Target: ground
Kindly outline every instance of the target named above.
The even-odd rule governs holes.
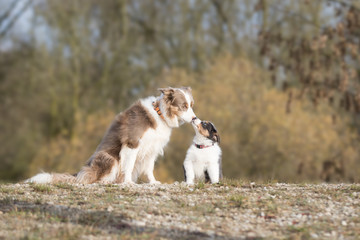
[[[140,239],[360,239],[360,184],[307,184],[255,183],[233,180],[226,180],[217,186],[200,183],[190,187],[183,183],[153,185],[141,184],[130,186],[93,184],[89,185],[61,184],[48,185],[26,184],[0,184],[0,239]]]

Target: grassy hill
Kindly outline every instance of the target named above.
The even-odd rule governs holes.
[[[313,184],[253,183],[242,181],[226,180],[222,183],[214,186],[201,183],[191,187],[181,183],[154,185],[140,184],[132,186],[116,185],[74,185],[66,184],[46,185],[24,184],[0,184],[0,239],[116,239],[238,239],[317,239],[357,239],[360,235],[360,184]]]

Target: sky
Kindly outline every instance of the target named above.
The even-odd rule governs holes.
[[[18,19],[15,23],[12,28],[4,38],[0,42],[0,50],[6,50],[12,47],[14,38],[23,38],[27,36],[31,29],[31,21],[34,15],[33,8],[29,7]],[[18,2],[13,12],[10,14],[9,19],[15,16],[21,9],[28,0],[0,0],[0,16],[2,16],[10,7],[14,2]],[[0,33],[9,24],[9,20],[0,21]]]
[[[20,17],[15,23],[13,27],[3,39],[0,39],[0,50],[5,51],[13,47],[17,39],[26,40],[30,37],[35,37],[38,43],[44,43],[48,46],[51,46],[51,42],[50,38],[46,34],[47,31],[46,26],[34,21],[34,9],[32,5],[40,3],[44,0],[32,0],[32,4]],[[15,9],[10,16],[15,16],[21,9],[29,0],[0,0],[0,19],[3,14],[13,3],[17,3]],[[333,25],[337,23],[337,19],[333,17],[334,15],[334,7],[330,5],[326,5],[323,10],[324,16],[329,16],[329,25]],[[246,28],[244,31],[238,31],[237,33],[239,37],[244,36],[241,34],[257,34],[250,31],[251,29],[255,29],[254,27],[259,19],[258,20],[254,14],[254,18],[250,22],[250,24],[245,24]],[[6,27],[9,21],[0,21],[0,32]],[[275,7],[277,7],[286,9],[286,1],[284,0],[283,4]],[[239,0],[239,4],[243,4],[245,1]],[[190,4],[193,4],[195,0],[190,0]],[[32,30],[33,34],[30,34]]]

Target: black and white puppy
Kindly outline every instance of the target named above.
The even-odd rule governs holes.
[[[220,141],[220,137],[215,127],[211,122],[206,121],[202,121],[197,118],[192,121],[192,125],[196,133],[194,138],[193,143],[189,148],[186,155],[183,166],[184,169],[185,181],[188,184],[194,184],[194,180],[205,180],[205,182],[218,183],[221,178],[222,180],[222,163],[221,156],[222,152],[219,146]]]

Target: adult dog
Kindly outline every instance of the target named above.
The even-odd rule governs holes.
[[[155,178],[153,174],[154,166],[156,159],[159,154],[163,154],[163,149],[170,139],[172,128],[178,127],[184,122],[191,122],[197,118],[192,109],[194,102],[190,87],[174,88],[169,87],[160,89],[161,93],[159,97],[152,96],[144,99],[140,99],[126,110],[117,115],[94,153],[89,159],[86,165],[76,175],[52,173],[41,173],[27,180],[26,182],[47,183],[67,182],[86,183],[92,183],[96,182],[105,183],[136,183],[139,176],[144,175],[149,183],[159,183]]]

